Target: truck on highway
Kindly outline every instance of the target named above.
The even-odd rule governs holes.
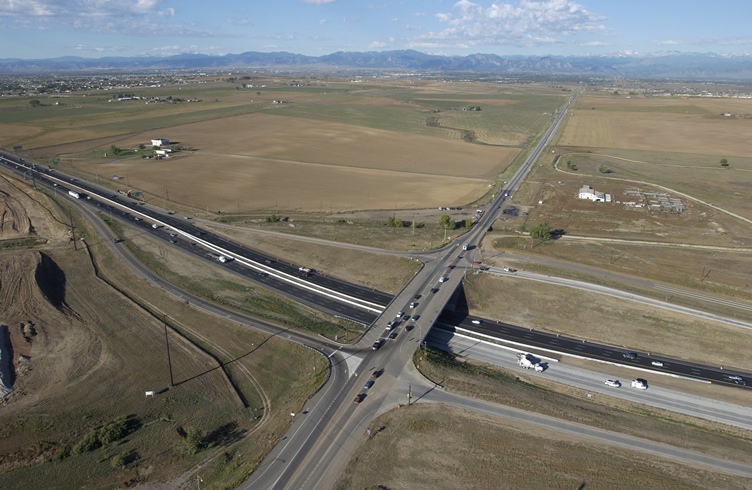
[[[207,252],[206,255],[207,257],[218,261],[219,262],[224,263],[228,262],[232,260],[232,258],[224,255],[213,253],[215,252]]]
[[[543,372],[544,368],[536,358],[530,354],[520,353],[517,355],[518,359],[518,364],[522,367],[526,369],[533,369],[537,372]]]
[[[71,196],[77,199],[79,199],[80,198],[80,194],[77,192],[69,189],[68,194]]]

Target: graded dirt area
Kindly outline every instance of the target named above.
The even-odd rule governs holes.
[[[309,367],[326,361],[310,350],[239,327],[236,323],[209,315],[169,296],[132,274],[86,224],[65,209],[65,199],[56,202],[12,179],[1,179],[0,186],[4,200],[0,209],[15,208],[13,213],[7,212],[0,251],[0,324],[7,326],[10,348],[2,353],[4,359],[12,353],[12,375],[5,377],[13,391],[5,395],[0,410],[0,488],[77,486],[126,487],[142,483],[154,484],[156,488],[176,488],[193,465],[203,461],[203,475],[220,486],[230,486],[243,474],[247,474],[289,425],[289,411],[296,411],[321,381],[321,375],[312,376]],[[121,416],[128,419],[127,437],[89,447],[91,438]],[[59,214],[73,217],[79,240],[75,251]],[[32,245],[14,246],[23,228],[18,223],[23,223],[40,239]],[[186,431],[198,434],[197,454],[185,453],[181,444]],[[305,359],[305,363],[289,366],[288,358]],[[166,336],[169,343],[170,365],[166,360]]]

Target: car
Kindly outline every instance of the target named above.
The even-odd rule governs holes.
[[[366,382],[364,386],[364,389],[369,389],[374,385],[375,381],[371,380],[370,380]]]
[[[660,361],[653,361],[652,360],[651,365],[659,367],[663,367],[664,365],[664,363]]]
[[[747,381],[742,377],[737,375],[731,375],[727,376],[727,378],[735,383],[740,385],[745,386],[747,385]]]
[[[365,393],[361,393],[357,395],[354,400],[354,403],[358,404],[362,402],[365,399],[366,395]]]
[[[172,239],[168,241],[171,241],[169,242],[174,244],[177,243],[177,240]]]
[[[420,317],[420,315],[416,315],[418,314],[414,315],[413,315],[411,319],[413,321],[417,321]]]
[[[414,302],[411,302],[409,305],[409,309],[410,307],[411,309],[416,307],[418,303]]]
[[[142,219],[138,217],[135,217],[135,218],[136,221],[140,221]]]
[[[397,337],[398,333],[396,330],[393,330],[389,335],[389,339],[393,340]]]
[[[417,300],[421,298],[421,294],[416,294],[415,296],[414,294],[414,299]]]
[[[430,292],[435,294],[436,293],[439,291],[439,288],[432,288],[430,291]]]
[[[482,323],[482,321],[480,320],[472,320],[471,323],[478,325]]]
[[[644,390],[648,389],[648,384],[646,380],[641,378],[636,378],[638,379],[633,380],[631,384],[632,387],[635,388]]]
[[[389,321],[386,326],[386,330],[392,330],[392,329],[394,326],[394,321]]]
[[[404,327],[405,332],[411,332],[414,327],[414,326],[409,324]]]
[[[372,350],[377,350],[382,346],[383,340],[384,339],[379,339],[375,341],[372,346]]]
[[[178,235],[175,233],[170,233],[170,236],[175,237]]]
[[[377,378],[381,376],[382,373],[383,375],[384,370],[382,369],[377,370],[373,371],[372,376],[373,378]]]
[[[622,386],[621,385],[620,381],[616,380],[610,380],[610,379],[605,381],[605,385],[608,386],[616,388],[620,388]]]
[[[446,282],[449,278],[445,276],[441,276],[443,277],[440,277],[439,282],[441,283]]]
[[[506,272],[512,273],[517,272],[517,270],[509,267],[505,267],[504,266],[503,271]]]
[[[631,360],[636,360],[638,357],[637,353],[629,352],[627,353],[623,353],[623,358]]]
[[[405,315],[404,311],[400,311],[396,314],[396,318],[400,318]]]
[[[452,270],[455,266],[451,264],[447,266],[447,269]]]

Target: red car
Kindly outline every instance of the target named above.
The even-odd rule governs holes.
[[[354,403],[358,404],[361,403],[366,396],[366,394],[365,393],[361,393],[357,395],[354,400]]]

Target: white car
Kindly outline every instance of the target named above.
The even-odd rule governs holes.
[[[512,273],[517,272],[517,270],[509,267],[505,267],[504,266],[503,271],[506,272]]]
[[[477,325],[481,324],[481,321],[479,320],[473,320],[470,322]]]
[[[647,390],[648,386],[646,380],[638,378],[639,379],[636,379],[631,382],[631,386],[638,389]]]
[[[404,311],[400,311],[396,314],[396,318],[402,318],[400,317],[404,316]]]
[[[605,385],[608,386],[616,388],[620,388],[622,386],[621,385],[620,381],[616,380],[610,380],[610,379],[605,381]]]
[[[653,361],[652,360],[651,365],[659,367],[663,367],[664,365],[664,363],[660,361]]]

